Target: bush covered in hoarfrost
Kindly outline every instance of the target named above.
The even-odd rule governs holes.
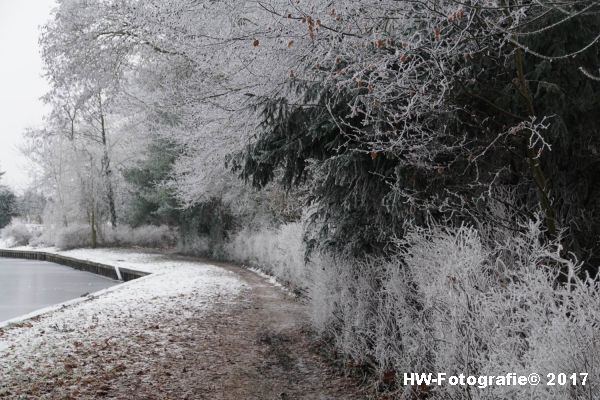
[[[177,236],[175,231],[171,228],[167,226],[155,226],[147,225],[134,228],[127,226],[120,226],[114,229],[110,228],[104,231],[101,239],[104,246],[123,247],[168,248],[173,247],[177,241]]]
[[[211,241],[209,237],[197,235],[191,235],[188,237],[181,237],[178,243],[177,247],[177,251],[182,254],[194,256],[205,257],[211,257],[216,259],[220,258],[219,255],[222,250],[211,245]]]
[[[598,393],[600,379],[600,294],[597,280],[576,278],[574,274],[577,266],[559,255],[556,244],[540,244],[539,223],[532,223],[527,234],[519,234],[494,245],[486,245],[476,230],[470,228],[413,230],[398,244],[398,253],[389,259],[350,264],[334,259],[328,267],[313,269],[314,284],[310,289],[313,321],[317,329],[333,339],[338,349],[356,363],[369,364],[382,373],[395,373],[399,378],[406,372],[445,372],[449,374],[498,375],[510,372],[526,375],[531,373],[586,372],[590,374],[586,387],[540,385],[531,389],[531,398],[596,398],[589,393]],[[429,398],[442,399],[454,398],[512,399],[524,390],[519,386],[495,386],[482,390],[447,385],[434,388]],[[560,265],[570,272],[570,286],[556,283]],[[405,396],[412,389],[405,388]]]
[[[309,285],[309,279],[304,260],[305,247],[303,241],[303,228],[301,223],[289,223],[276,228],[263,228],[259,230],[244,229],[237,233],[225,246],[224,251],[227,258],[257,267],[274,276],[279,280],[291,286],[295,289],[303,289]]]
[[[38,226],[30,225],[21,222],[17,220],[13,220],[10,225],[9,225],[0,231],[0,237],[6,246],[11,247],[28,245],[35,238],[41,234]]]
[[[246,230],[236,235],[227,247],[229,257],[257,266],[306,293],[310,301],[312,322],[315,330],[332,341],[339,353],[357,365],[370,366],[383,376],[396,375],[398,385],[404,372],[445,372],[449,374],[498,375],[510,372],[527,375],[531,373],[586,372],[590,374],[586,387],[540,385],[529,389],[533,399],[564,398],[594,399],[588,394],[600,391],[600,288],[597,280],[576,278],[577,265],[560,256],[557,243],[542,243],[539,221],[525,226],[521,234],[507,233],[501,237],[497,229],[492,240],[471,227],[414,229],[395,244],[396,252],[385,259],[371,259],[360,262],[323,256],[305,264],[301,225],[293,224],[253,232]],[[524,391],[520,386],[497,386],[467,391],[463,387],[446,385],[434,388],[429,399],[513,399]],[[570,285],[557,284],[559,269],[570,271]],[[408,396],[412,388],[398,388],[398,395]]]
[[[56,246],[57,248],[66,250],[76,248],[92,247],[92,239],[90,227],[88,225],[78,224],[72,224],[67,227],[64,227],[55,231],[51,237],[50,235],[43,237],[46,239],[51,238],[52,241],[46,242],[43,244]]]
[[[105,247],[133,247],[156,248],[171,248],[177,243],[177,234],[173,229],[167,226],[144,226],[133,228],[129,226],[122,225],[115,228],[107,227],[97,232],[97,245]],[[81,224],[72,224],[67,227],[63,227],[53,230],[46,230],[42,236],[31,245],[39,246],[55,246],[61,249],[85,248],[93,246],[91,229],[89,225]]]

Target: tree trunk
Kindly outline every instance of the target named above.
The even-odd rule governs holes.
[[[91,244],[92,248],[97,248],[97,236],[96,221],[95,210],[95,206],[93,206],[91,210],[90,222],[91,230]]]
[[[532,176],[537,188],[539,200],[540,204],[545,216],[545,224],[551,238],[556,238],[558,231],[556,217],[556,213],[552,204],[551,196],[546,177],[540,164],[539,159],[532,148],[526,144],[526,155]],[[517,47],[515,55],[515,59],[519,91],[524,100],[527,114],[532,117],[536,117],[536,114],[532,96],[527,82],[525,77],[524,58],[523,50]]]
[[[117,225],[117,216],[114,196],[114,192],[112,184],[112,172],[111,168],[107,142],[106,124],[103,110],[101,92],[98,96],[100,116],[101,136],[104,154],[102,160],[102,167],[104,174],[107,193],[107,198],[109,209],[111,225],[114,229]]]

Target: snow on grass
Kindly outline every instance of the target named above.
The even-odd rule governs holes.
[[[88,296],[81,301],[76,301],[31,319],[0,328],[0,376],[6,378],[16,374],[22,374],[40,363],[51,365],[52,359],[77,350],[78,343],[98,340],[123,342],[141,330],[148,334],[148,326],[158,326],[167,321],[200,316],[214,304],[233,301],[245,286],[234,273],[218,267],[198,262],[183,261],[155,254],[118,250],[103,249],[93,250],[53,251],[62,255],[148,272],[152,274]]]

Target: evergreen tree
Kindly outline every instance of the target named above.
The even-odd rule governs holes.
[[[291,105],[285,98],[272,101],[263,106],[261,133],[245,152],[240,165],[242,176],[259,189],[277,178],[286,188],[305,185],[309,193],[308,201],[313,205],[314,213],[310,215],[309,248],[322,247],[331,248],[351,255],[378,252],[385,246],[385,238],[394,235],[400,227],[398,210],[393,211],[384,206],[384,200],[391,190],[388,180],[394,176],[398,160],[391,155],[371,152],[367,147],[352,139],[352,125],[361,123],[359,118],[347,119],[350,98],[334,96],[320,85],[311,85],[295,82],[295,89],[303,93],[303,105]],[[345,132],[341,125],[348,127]]]
[[[145,158],[135,166],[128,168],[123,171],[124,178],[129,184],[132,197],[127,213],[128,221],[133,227],[148,224],[161,225],[159,224],[177,225],[180,217],[180,208],[173,189],[166,183],[170,177],[177,153],[176,146],[165,140],[157,139],[148,146]]]
[[[8,187],[4,186],[0,186],[0,229],[8,225],[12,219],[16,214],[16,196]],[[4,174],[4,172],[0,172],[0,179]]]

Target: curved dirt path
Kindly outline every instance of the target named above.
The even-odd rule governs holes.
[[[180,293],[174,291],[159,293],[150,284],[162,276],[150,276],[130,283],[124,290],[139,294],[135,299],[125,296],[127,303],[110,301],[119,291],[91,297],[85,302],[9,328],[0,329],[0,361],[0,399],[206,399],[210,400],[331,399],[367,399],[351,380],[343,377],[312,350],[312,344],[305,331],[306,317],[304,306],[286,293],[255,273],[226,264],[215,266],[196,262],[198,269],[190,268],[188,280],[196,274],[205,274],[196,286],[190,284]],[[190,258],[163,257],[161,262],[184,261],[189,268]]]

